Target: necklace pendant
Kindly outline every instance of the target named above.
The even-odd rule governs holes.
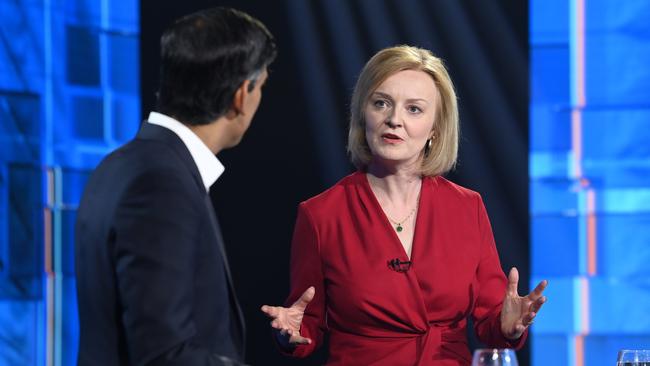
[[[402,228],[401,224],[397,224],[396,229],[397,232],[402,232],[403,230],[403,226]]]

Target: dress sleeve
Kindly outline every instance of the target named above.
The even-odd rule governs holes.
[[[507,285],[507,280],[501,267],[491,227],[484,204],[480,196],[477,196],[477,209],[480,240],[480,262],[477,270],[478,296],[472,313],[475,331],[479,339],[489,347],[518,349],[523,346],[527,337],[527,331],[517,340],[509,340],[502,334],[500,324],[500,316]]]
[[[325,303],[324,278],[322,270],[322,260],[320,254],[320,246],[318,232],[306,205],[302,202],[299,207],[291,248],[290,273],[290,294],[285,302],[286,307],[291,306],[310,286],[314,286],[315,290],[314,298],[307,306],[302,322],[300,332],[302,336],[312,339],[312,343],[307,345],[299,345],[290,349],[280,349],[283,353],[296,357],[305,357],[309,355],[321,345],[323,340],[323,335],[326,330],[325,313]]]

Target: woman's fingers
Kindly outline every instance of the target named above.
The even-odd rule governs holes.
[[[542,280],[529,295],[529,298],[533,301],[535,301],[542,297],[544,291],[548,284],[548,280]]]
[[[310,301],[312,301],[315,294],[315,288],[312,286],[305,290],[305,291],[301,296],[292,306],[293,307],[294,307],[303,313]]]
[[[522,317],[522,324],[525,326],[529,326],[534,323],[533,322],[536,315],[536,313],[535,312],[532,312],[528,313]]]
[[[297,334],[296,335],[292,335],[290,339],[290,343],[295,344],[311,344],[311,339],[300,336],[302,335]]]
[[[280,307],[271,306],[265,305],[264,304],[261,308],[262,313],[263,312],[268,316],[272,318],[275,318],[279,316],[280,312]]]
[[[515,297],[518,296],[518,286],[519,276],[518,271],[516,267],[513,267],[510,271],[508,277],[508,284],[507,291],[508,295]]]
[[[546,297],[544,296],[542,296],[539,298],[531,304],[530,309],[530,311],[537,313],[545,302],[546,302]]]

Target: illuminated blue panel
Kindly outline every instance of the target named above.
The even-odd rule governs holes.
[[[570,276],[579,274],[579,257],[578,248],[575,244],[578,240],[578,217],[550,216],[535,217],[532,221],[531,230],[532,239],[534,243],[544,243],[543,246],[533,246],[531,249],[531,273],[540,276]]]
[[[0,23],[0,171],[0,365],[76,365],[78,330],[74,269],[74,229],[75,211],[89,173],[106,154],[135,135],[140,123],[139,72],[139,2],[134,0],[121,1],[95,0],[0,0],[0,13],[4,19]]]
[[[574,309],[577,305],[575,302],[575,284],[572,278],[560,276],[555,277],[546,275],[547,276],[532,277],[530,284],[531,288],[537,285],[541,280],[545,279],[549,281],[549,287],[545,290],[545,294],[549,299],[540,312],[536,319],[534,328],[535,334],[534,338],[541,336],[573,333],[576,321]]]
[[[539,179],[531,182],[530,191],[530,211],[535,217],[540,216],[547,216],[551,215],[560,216],[575,216],[580,210],[578,199],[576,186],[573,181],[557,179],[553,180],[545,180]],[[553,197],[553,200],[545,199],[548,197]]]
[[[559,334],[551,335],[536,335],[531,338],[531,364],[536,365],[566,365],[569,358],[569,341],[567,336]]]
[[[650,203],[650,70],[647,66],[650,56],[650,2],[643,0],[616,2],[602,0],[530,1],[531,86],[530,121],[530,191],[532,284],[549,277],[548,302],[540,313],[532,330],[532,365],[612,365],[620,348],[650,348],[650,319],[647,315],[650,301]]]
[[[571,159],[572,157],[569,151],[565,152],[543,151],[530,152],[529,161],[529,175],[531,179],[540,179],[549,178],[562,179],[559,177],[569,177],[573,163]]]
[[[646,315],[650,307],[650,280],[647,275],[642,283],[630,278],[600,277],[590,281],[590,287],[591,299],[590,303],[591,325],[591,334],[615,334],[638,335],[648,334],[650,327],[650,318]]]
[[[650,349],[650,336],[647,334],[631,335],[621,335],[615,336],[609,335],[603,336],[595,335],[586,338],[585,347],[585,358],[584,365],[616,365],[616,356],[619,350],[624,349]]]
[[[530,151],[543,151],[547,153],[557,153],[564,154],[571,149],[571,127],[570,112],[568,107],[562,107],[556,104],[540,104],[530,106],[530,115],[531,121],[543,121],[543,123],[531,123],[529,135],[535,138],[531,138],[530,147]],[[568,92],[567,95],[560,97],[568,99]],[[565,85],[568,85],[568,80],[564,80]]]
[[[647,66],[650,59],[650,23],[648,19],[650,12],[650,2],[642,0],[619,2],[601,0],[587,2],[587,24],[594,31],[589,34],[586,45],[587,73],[590,77],[587,83],[587,97],[591,104],[602,105],[626,106],[643,105],[646,109],[650,107],[650,70]]]
[[[529,2],[530,14],[530,44],[534,46],[554,44],[563,43],[568,46],[569,30],[569,8],[565,0],[537,0]],[[532,73],[531,77],[537,77],[537,73]]]
[[[637,107],[618,107],[614,109],[588,110],[584,112],[584,166],[585,174],[599,184],[608,187],[639,187],[650,186],[650,142],[650,103],[646,109],[641,109]],[[647,87],[650,89],[650,79]]]
[[[78,335],[79,324],[77,315],[78,311],[76,295],[76,279],[72,276],[66,276],[63,282],[62,300],[65,305],[62,312],[62,342],[65,346],[62,350],[62,365],[76,365],[78,350]]]
[[[645,280],[648,286],[647,290],[650,290],[650,266],[648,265],[650,256],[650,213],[643,214],[609,215],[600,215],[598,224],[599,250],[598,256],[599,260],[599,272],[604,276],[629,281],[633,279],[640,280]]]
[[[545,45],[531,49],[531,72],[535,75],[531,80],[531,98],[537,101],[535,105],[544,104],[558,104],[552,107],[556,109],[561,107],[568,108],[570,96],[569,89],[569,53],[568,44],[560,44],[558,45]]]
[[[0,328],[0,342],[3,342],[0,351],[0,365],[43,365],[43,347],[37,341],[42,335],[43,329],[45,326],[42,315],[42,306],[40,301],[12,301],[0,300],[0,321],[2,325]]]

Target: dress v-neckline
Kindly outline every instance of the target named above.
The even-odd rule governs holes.
[[[371,186],[366,173],[364,172],[359,172],[362,176],[363,185],[366,190],[369,197],[379,215],[385,229],[389,231],[392,237],[391,241],[398,245],[402,256],[412,262],[414,257],[415,257],[418,239],[420,235],[418,235],[422,215],[423,207],[422,203],[425,192],[426,177],[423,177],[421,183],[418,201],[418,206],[414,223],[413,236],[411,243],[411,255],[409,256],[397,233],[391,223],[388,217],[381,206]]]

